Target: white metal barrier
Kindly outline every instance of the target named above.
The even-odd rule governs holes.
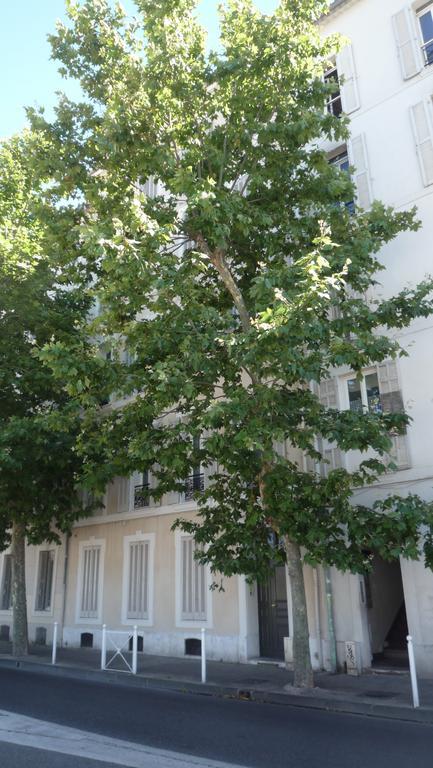
[[[411,682],[413,702],[413,707],[418,709],[419,705],[419,699],[418,684],[417,680],[415,658],[413,644],[413,638],[409,635],[407,636],[408,652],[409,662]]]
[[[207,679],[206,672],[206,629],[201,627],[201,682],[206,684],[206,677]]]
[[[56,621],[53,626],[52,652],[52,665],[56,665],[57,649],[58,627],[58,622]]]
[[[126,668],[115,671],[129,672],[133,674],[137,673],[138,632],[138,627],[135,625],[132,632],[125,631],[109,630],[105,624],[102,627],[101,658],[101,670],[108,670],[115,659],[121,660]],[[129,650],[129,644],[132,637],[132,658],[131,665],[125,655]],[[107,662],[107,652],[115,651],[110,658]]]

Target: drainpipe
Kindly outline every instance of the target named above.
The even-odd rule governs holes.
[[[315,594],[315,614],[316,632],[318,647],[318,654],[319,668],[323,670],[323,660],[322,637],[320,615],[320,587],[318,575],[318,569],[314,567],[313,574]]]
[[[62,607],[61,628],[61,645],[63,645],[63,636],[65,617],[66,609],[67,587],[68,568],[69,554],[69,546],[71,535],[69,532],[66,534],[65,549],[64,571],[63,578],[63,602]]]
[[[331,576],[331,572],[329,567],[324,568],[325,587],[327,614],[328,633],[329,645],[330,671],[335,674],[337,670],[337,662],[336,643],[334,619],[333,604],[333,594]]]

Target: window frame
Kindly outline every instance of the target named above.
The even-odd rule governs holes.
[[[421,48],[423,63],[423,67],[428,67],[433,65],[433,37],[426,41],[424,38],[424,33],[422,28],[421,19],[429,13],[433,24],[433,3],[430,2],[422,7],[417,9],[416,12],[418,28],[421,42]],[[430,46],[430,51],[428,54],[426,48]]]
[[[94,625],[101,624],[103,612],[104,586],[104,573],[105,551],[105,539],[97,539],[91,536],[90,539],[79,542],[78,562],[76,588],[76,623],[82,625]],[[96,548],[97,546],[100,550],[100,554],[98,580],[98,599],[96,616],[92,617],[85,617],[81,615],[81,595],[83,584],[84,553],[85,549]]]
[[[154,565],[155,533],[143,533],[139,531],[134,534],[123,537],[123,561],[122,584],[122,596],[121,619],[122,625],[131,626],[135,625],[149,627],[154,625]],[[130,564],[131,544],[147,541],[149,546],[148,557],[147,590],[147,601],[148,605],[147,618],[128,618],[129,573],[130,569]]]
[[[325,108],[327,112],[335,117],[339,118],[343,113],[342,94],[339,74],[337,62],[336,61],[323,72],[323,79],[326,85],[332,83],[332,76],[335,72],[335,82],[336,86],[335,95],[331,93],[327,97]],[[334,105],[339,102],[341,108],[336,112],[334,109]]]
[[[176,592],[175,596],[176,608],[176,627],[198,631],[201,627],[205,627],[209,629],[213,628],[213,593],[210,588],[212,583],[210,569],[207,565],[203,566],[205,570],[206,608],[206,619],[184,619],[182,616],[182,594],[183,590],[182,573],[182,543],[184,539],[193,538],[192,536],[177,529],[175,533],[175,553],[176,565],[175,569],[176,575]]]
[[[1,561],[0,576],[0,598],[2,598],[3,594],[3,589],[5,574],[6,562],[6,558],[8,557],[12,558],[12,554],[9,548],[2,553],[1,552],[2,557]],[[0,608],[0,615],[10,617],[12,614],[12,560],[11,558],[11,590],[10,607],[7,609]],[[0,599],[0,606],[2,603]]]
[[[35,577],[35,591],[33,601],[33,615],[38,616],[54,616],[54,608],[55,588],[57,568],[58,547],[46,545],[41,545],[37,551]],[[40,574],[41,554],[44,552],[54,552],[53,563],[52,578],[50,600],[50,605],[48,609],[38,609],[37,605],[39,589],[39,580]]]

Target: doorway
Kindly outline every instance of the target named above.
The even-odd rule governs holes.
[[[258,586],[259,634],[261,657],[279,660],[284,660],[284,638],[289,635],[286,578],[286,566],[277,566],[272,569],[266,582],[262,582]]]
[[[366,600],[372,654],[374,666],[404,669],[408,667],[407,641],[408,629],[400,562],[386,562],[379,555],[374,555],[372,571],[365,576]]]

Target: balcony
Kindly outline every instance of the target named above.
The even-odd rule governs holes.
[[[184,498],[186,502],[193,499],[195,493],[202,493],[204,490],[204,473],[194,474],[186,478],[185,483]]]
[[[424,60],[425,66],[428,66],[433,64],[433,39],[432,39],[428,41],[422,46],[423,56],[424,54]]]
[[[134,486],[134,509],[138,509],[149,506],[150,501],[149,492],[149,482],[144,484]]]

